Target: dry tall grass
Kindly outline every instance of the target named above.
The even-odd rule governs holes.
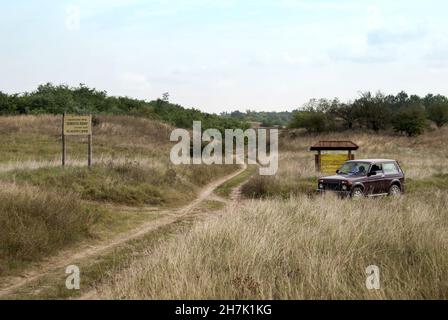
[[[448,197],[447,192],[448,149],[445,139],[447,128],[412,139],[398,136],[341,133],[333,135],[304,136],[293,139],[287,137],[281,138],[279,173],[273,177],[254,177],[242,190],[248,196],[264,197],[270,200],[245,200],[216,218],[208,220],[196,226],[190,233],[181,235],[147,253],[146,257],[133,263],[100,289],[100,298],[149,299],[448,299]],[[356,201],[344,200],[328,195],[324,197],[310,196],[316,186],[316,174],[314,170],[314,155],[307,150],[316,140],[349,139],[359,144],[358,158],[395,158],[402,164],[409,180],[411,192],[398,199],[385,198]],[[365,268],[373,264],[380,268],[380,290],[367,290]]]
[[[201,186],[219,177],[237,170],[237,166],[175,166],[170,163],[169,155],[172,144],[169,140],[169,134],[173,128],[160,122],[141,118],[126,116],[100,116],[98,125],[94,127],[93,145],[94,165],[91,170],[86,168],[87,145],[84,137],[67,137],[68,165],[62,169],[60,164],[61,150],[61,116],[26,116],[0,117],[0,262],[6,271],[14,269],[16,265],[22,265],[24,260],[33,261],[42,257],[78,238],[86,235],[85,231],[93,224],[86,202],[100,208],[104,202],[139,206],[150,205],[177,206],[191,201]],[[115,223],[120,216],[111,218]]]
[[[428,132],[421,136],[409,138],[404,136],[394,135],[386,133],[377,134],[354,132],[346,132],[317,135],[301,135],[291,139],[287,134],[280,141],[280,168],[286,177],[292,174],[295,176],[307,177],[315,175],[314,168],[314,153],[309,151],[309,147],[320,140],[351,140],[361,147],[356,153],[356,158],[389,158],[398,160],[405,171],[407,176],[414,179],[419,179],[429,177],[435,174],[441,174],[448,173],[448,128],[441,129]]]
[[[395,200],[385,199],[365,200],[357,202],[345,201],[332,197],[313,199],[303,196],[286,200],[252,201],[228,211],[221,218],[209,220],[198,225],[190,232],[159,246],[116,276],[112,281],[100,289],[100,298],[139,299],[448,299],[448,195],[436,192],[431,199],[415,196]],[[380,269],[380,290],[367,290],[365,268],[376,264]]]
[[[265,197],[278,196],[289,197],[289,195],[308,194],[313,194],[317,186],[317,176],[329,174],[316,173],[314,165],[314,152],[309,151],[310,146],[320,140],[352,140],[361,147],[356,153],[356,158],[389,158],[398,160],[405,172],[407,178],[414,181],[426,179],[430,179],[434,176],[448,174],[448,145],[446,141],[448,134],[448,128],[444,128],[430,132],[418,137],[410,138],[402,136],[383,134],[349,133],[339,133],[319,135],[301,135],[294,138],[284,135],[280,140],[279,170],[275,176],[263,177],[255,177],[243,187],[243,194],[249,197]]]
[[[88,236],[90,228],[101,216],[100,210],[82,204],[74,193],[62,195],[44,191],[34,188],[1,183],[0,198],[0,274],[9,268],[8,264],[34,260],[80,238]]]

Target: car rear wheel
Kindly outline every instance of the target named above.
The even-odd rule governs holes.
[[[389,196],[397,197],[401,195],[402,194],[401,189],[398,185],[392,185],[389,190]]]
[[[364,194],[361,188],[360,187],[356,187],[352,190],[351,194],[351,198],[355,199],[359,199],[365,196],[364,195]]]

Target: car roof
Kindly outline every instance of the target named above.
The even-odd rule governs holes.
[[[370,163],[387,162],[396,162],[396,160],[388,159],[357,159],[355,160],[351,160],[348,162],[366,162]]]

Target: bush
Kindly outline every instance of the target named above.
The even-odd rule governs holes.
[[[129,205],[162,204],[165,200],[159,188],[165,183],[165,178],[163,172],[159,172],[151,168],[146,168],[131,162],[122,164],[116,165],[110,164],[103,166],[95,166],[91,169],[78,167],[56,168],[43,168],[31,171],[24,170],[20,170],[12,172],[9,179],[21,182],[27,182],[39,187],[58,191],[63,190],[67,192],[74,192],[78,194],[81,199],[95,201],[103,201]]]
[[[415,106],[402,108],[393,116],[392,120],[392,124],[395,131],[401,133],[406,133],[409,137],[416,136],[422,134],[427,126],[426,116],[424,110],[421,106],[417,105]]]
[[[390,125],[391,105],[387,101],[386,97],[381,93],[379,92],[375,95],[373,95],[369,92],[362,94],[353,104],[351,110],[355,116],[361,127],[364,127],[373,131],[378,132],[389,127]]]
[[[427,111],[428,119],[434,122],[437,126],[439,128],[443,127],[444,125],[448,123],[448,102],[444,104],[437,104],[427,107]]]
[[[40,191],[33,188],[10,184],[1,186],[0,199],[0,261],[12,258],[27,261],[34,260],[82,237],[88,236],[90,227],[102,216],[99,211],[81,204],[76,195],[68,193],[64,195]],[[0,274],[3,272],[0,267]]]
[[[278,177],[255,176],[242,186],[241,191],[242,195],[248,198],[253,198],[255,199],[279,197],[287,199],[291,196],[304,195],[311,196],[315,194],[316,178],[299,178],[291,180]]]
[[[324,112],[314,111],[299,111],[295,112],[289,126],[291,128],[301,128],[305,129],[309,132],[318,133],[326,131],[330,129],[329,120],[328,116]]]

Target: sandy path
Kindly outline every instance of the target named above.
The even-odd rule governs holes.
[[[62,269],[76,261],[96,256],[134,239],[141,237],[147,233],[169,224],[173,223],[187,215],[202,202],[210,198],[217,187],[245,171],[247,167],[245,164],[241,169],[236,172],[215,181],[209,184],[201,190],[197,198],[187,205],[179,209],[174,210],[173,213],[153,221],[148,222],[128,232],[120,234],[115,238],[106,240],[102,243],[88,246],[87,245],[76,250],[70,251],[63,251],[35,267],[30,270],[26,271],[19,277],[8,277],[0,279],[2,283],[0,286],[0,299],[5,296],[12,294],[18,289],[47,275]]]

